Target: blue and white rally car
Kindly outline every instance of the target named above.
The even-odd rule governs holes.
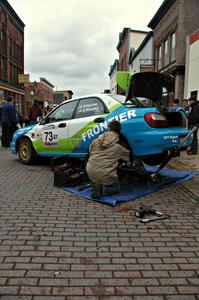
[[[83,157],[88,153],[89,146],[93,139],[107,130],[109,121],[116,120],[121,122],[122,128],[120,140],[122,145],[130,149],[134,157],[139,157],[145,162],[151,165],[155,165],[159,164],[164,160],[168,153],[178,147],[179,143],[189,132],[187,128],[183,127],[182,117],[181,113],[162,113],[157,107],[162,107],[166,93],[169,89],[170,82],[170,78],[159,73],[139,73],[131,75],[126,96],[106,94],[99,94],[86,96],[72,99],[63,102],[46,116],[40,119],[38,124],[19,129],[14,134],[11,144],[13,154],[18,154],[20,161],[25,164],[29,164],[34,162],[38,156],[49,156],[51,157],[65,155]],[[186,142],[186,147],[192,142],[190,137]]]

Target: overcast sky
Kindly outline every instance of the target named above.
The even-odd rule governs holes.
[[[109,75],[110,66],[119,56],[116,47],[119,40],[119,33],[126,27],[138,30],[150,30],[147,25],[164,0],[69,0],[7,0],[25,24],[25,73],[29,73],[31,81],[44,77],[52,83],[57,90],[72,90],[75,96],[101,92],[105,89],[109,89]]]

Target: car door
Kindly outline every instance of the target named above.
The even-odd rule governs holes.
[[[69,148],[71,153],[81,156],[83,154],[87,153],[90,144],[92,140],[102,133],[103,129],[102,130],[102,125],[104,118],[108,112],[108,110],[101,98],[95,97],[88,97],[80,99],[73,119],[69,123]]]
[[[50,113],[45,119],[42,125],[38,126],[36,134],[38,136],[40,136],[40,143],[34,145],[38,154],[42,155],[47,155],[51,156],[59,154],[64,154],[69,151],[69,147],[68,136],[69,130],[68,125],[71,118],[72,118],[76,108],[78,101],[76,100],[74,101],[70,101],[62,104]]]

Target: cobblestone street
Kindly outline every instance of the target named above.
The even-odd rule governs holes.
[[[33,166],[26,166],[21,164],[16,156],[11,155],[9,151],[1,148],[0,153],[0,269],[0,300],[9,300],[102,300],[195,300],[199,298],[199,175],[191,180],[153,194],[114,208],[80,198],[53,186],[53,174],[50,170],[49,163]],[[151,205],[155,208],[171,216],[170,219],[147,224],[143,224],[133,215],[142,203]],[[199,170],[199,156],[188,156],[184,153],[181,158],[175,158],[169,166],[181,170]]]

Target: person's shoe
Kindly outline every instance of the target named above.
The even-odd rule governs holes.
[[[93,185],[92,198],[99,199],[102,195],[102,185],[98,183],[94,183]]]

